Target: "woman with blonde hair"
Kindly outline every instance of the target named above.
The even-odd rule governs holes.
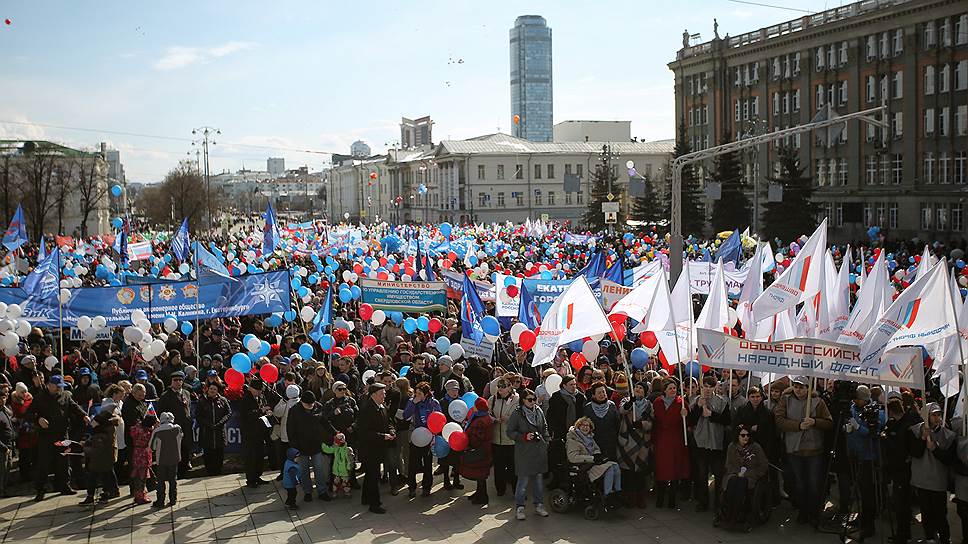
[[[594,439],[595,426],[590,417],[580,417],[569,430],[566,437],[566,447],[568,462],[574,464],[589,464],[588,477],[590,481],[594,482],[603,477],[603,484],[604,494],[608,504],[616,504],[615,494],[622,491],[621,476],[621,471],[617,462],[607,459]]]

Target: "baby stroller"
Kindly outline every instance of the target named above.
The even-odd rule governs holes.
[[[768,478],[762,478],[758,479],[753,489],[749,490],[746,478],[735,476],[727,482],[726,488],[722,492],[719,509],[713,521],[714,526],[730,530],[738,530],[746,532],[750,532],[754,526],[766,523],[770,518],[773,508],[772,502],[770,498]],[[742,496],[740,500],[735,499]]]
[[[566,513],[575,505],[583,506],[584,517],[589,520],[598,520],[603,513],[611,511],[615,508],[606,501],[601,488],[601,481],[592,482],[589,478],[588,472],[592,465],[587,464],[577,465],[567,464],[568,477],[563,479],[558,486],[549,493],[550,507],[557,513]]]

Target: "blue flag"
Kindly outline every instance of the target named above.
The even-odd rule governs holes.
[[[604,278],[616,283],[620,285],[624,285],[624,266],[620,255],[616,260],[604,273]]]
[[[416,267],[417,276],[419,279],[419,273],[422,269],[425,273],[425,279],[428,281],[436,281],[436,277],[433,271],[430,257],[425,254],[421,254],[419,235],[417,240]]]
[[[39,242],[38,254],[37,259],[39,263],[41,261],[47,257],[47,251],[45,243],[45,239],[42,235]]]
[[[22,206],[19,205],[2,239],[2,243],[10,252],[15,250],[28,241],[27,237],[26,228]]]
[[[604,251],[597,251],[591,258],[583,269],[576,275],[576,279],[580,276],[585,276],[590,285],[594,288],[596,286],[599,279],[605,272],[606,266],[606,257]]]
[[[22,287],[28,297],[36,299],[45,300],[56,297],[58,293],[60,273],[60,249],[55,247],[53,251],[28,274],[23,283]]]
[[[180,228],[171,242],[171,249],[175,257],[180,261],[184,261],[188,259],[189,247],[189,242],[188,219],[184,218]]]
[[[195,242],[195,257],[198,267],[197,279],[202,279],[205,273],[209,273],[226,278],[231,279],[231,275],[223,263],[214,255],[205,248],[204,245]]]
[[[733,262],[738,270],[739,262],[742,255],[742,249],[741,238],[738,230],[734,230],[727,240],[720,245],[716,253],[716,261],[721,259],[724,263],[729,262]]]
[[[463,294],[460,311],[463,336],[472,340],[479,346],[484,338],[484,331],[481,322],[485,315],[485,309],[475,287],[468,276],[464,273],[463,278]]]
[[[264,236],[263,240],[262,255],[268,255],[274,252],[280,240],[281,235],[277,225],[277,220],[276,215],[270,202],[269,201],[265,214],[265,223],[263,231]]]
[[[326,327],[332,323],[332,286],[327,288],[326,298],[323,305],[316,315],[313,321],[313,327],[309,334],[310,338],[314,341],[318,343],[320,338],[325,332]]]
[[[520,299],[518,317],[518,321],[526,325],[530,331],[541,325],[542,318],[538,306],[530,292],[522,281],[520,289]]]
[[[128,224],[126,220],[116,236],[113,248],[119,255],[120,263],[125,266],[129,261],[127,235],[127,228]]]

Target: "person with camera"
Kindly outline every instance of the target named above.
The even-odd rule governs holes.
[[[920,416],[913,410],[905,411],[901,398],[889,398],[887,405],[887,420],[881,433],[883,458],[885,465],[885,473],[891,480],[891,500],[895,525],[893,544],[906,544],[910,538],[911,502],[911,458],[909,452],[910,430],[911,426],[921,422]]]
[[[542,517],[547,517],[548,513],[543,504],[543,474],[548,471],[548,445],[550,438],[547,422],[544,414],[537,402],[536,393],[526,388],[519,398],[521,403],[511,415],[507,424],[506,432],[508,437],[515,442],[514,458],[517,481],[515,493],[516,511],[516,519],[522,520],[526,519],[525,506],[528,484],[532,483],[532,496],[536,513]]]
[[[859,385],[855,391],[855,397],[850,410],[850,416],[843,429],[847,435],[847,444],[849,459],[854,471],[854,480],[858,485],[861,499],[859,521],[859,538],[863,539],[874,535],[878,507],[876,503],[875,484],[875,466],[880,460],[880,445],[878,439],[886,423],[886,415],[880,404],[872,402],[870,389],[864,385]],[[849,502],[846,498],[842,498],[841,502]]]
[[[955,442],[955,434],[943,425],[941,405],[933,401],[925,407],[928,420],[914,425],[910,429],[913,439],[909,441],[909,452],[911,456],[911,485],[915,491],[921,512],[922,525],[926,540],[934,540],[939,543],[948,543],[950,539],[950,529],[947,518],[947,494],[949,474],[948,467],[943,460],[947,451]]]

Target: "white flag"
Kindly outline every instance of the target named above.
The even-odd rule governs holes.
[[[915,277],[910,281],[915,281],[925,275],[933,267],[937,260],[931,254],[928,246],[925,245],[922,255],[917,267]]]
[[[725,285],[722,259],[717,263],[710,288],[709,295],[703,308],[696,322],[696,327],[722,332],[727,325],[729,320],[728,307],[728,300]]]
[[[584,276],[579,276],[556,299],[542,320],[534,352],[533,366],[539,366],[552,361],[559,346],[582,338],[609,333],[612,329],[610,324]]]
[[[626,295],[610,310],[609,315],[623,315],[640,322],[632,332],[668,330],[672,328],[673,320],[668,284],[664,273],[657,273],[650,277]]]
[[[747,277],[739,296],[739,302],[736,310],[738,318],[745,333],[753,332],[755,324],[752,319],[752,302],[763,292],[763,260],[762,256],[763,248],[758,242],[753,258],[746,262],[750,263]]]
[[[948,279],[946,263],[940,261],[924,276],[918,279],[900,294],[876,323],[861,344],[861,368],[876,367],[884,353],[898,346],[924,345],[942,340],[957,333],[955,326],[955,318]]]
[[[825,218],[803,246],[793,262],[753,303],[753,320],[759,321],[804,302],[819,291],[821,287],[821,269],[826,248],[826,231],[827,223]]]
[[[858,345],[862,342],[870,330],[892,302],[893,294],[893,286],[891,288],[883,250],[881,251],[866,280],[862,282],[858,296],[849,318],[838,338],[838,343]]]
[[[847,246],[836,281],[832,285],[828,283],[831,293],[828,299],[828,312],[832,321],[831,335],[825,339],[836,341],[846,325],[850,315],[850,266],[852,254],[850,246]]]

